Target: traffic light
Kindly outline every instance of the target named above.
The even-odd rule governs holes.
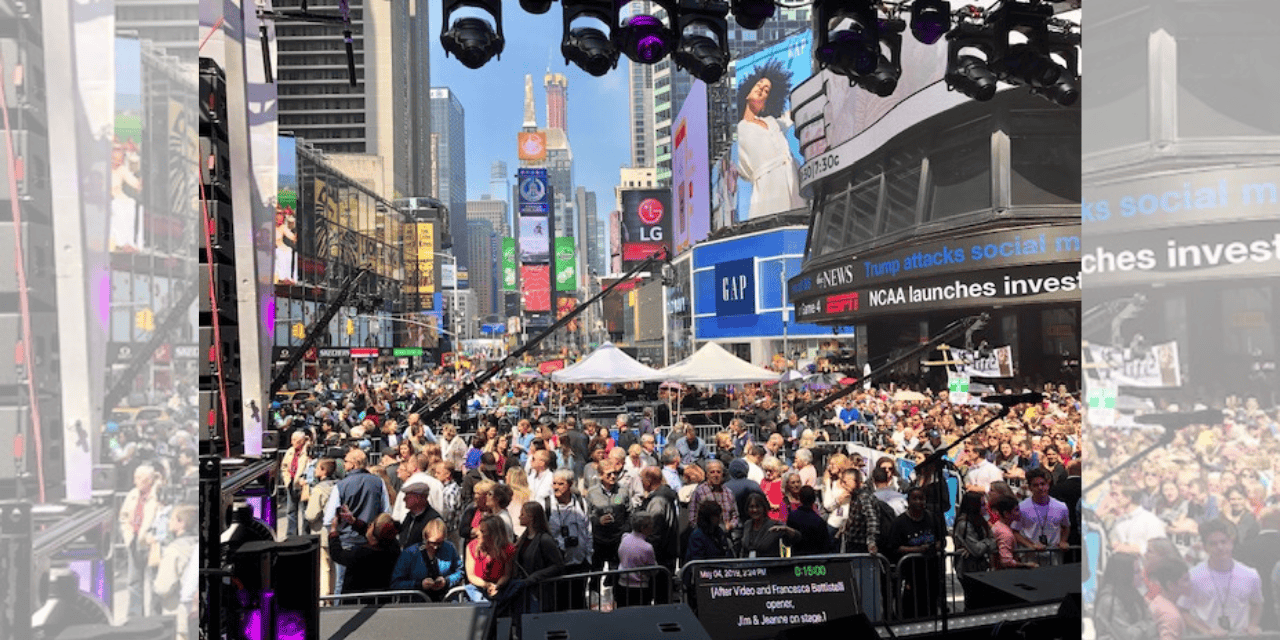
[[[150,332],[155,330],[154,313],[150,308],[143,308],[135,313],[135,323],[138,328],[143,331]]]
[[[304,340],[306,336],[305,327],[302,323],[293,323],[291,327],[291,336],[298,340]]]

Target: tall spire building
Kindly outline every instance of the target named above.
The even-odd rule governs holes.
[[[548,72],[544,78],[544,85],[546,92],[546,99],[547,129],[559,129],[567,132],[567,78],[562,74]]]

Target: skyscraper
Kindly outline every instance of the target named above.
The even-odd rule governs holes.
[[[503,161],[499,160],[493,162],[491,166],[491,174],[489,195],[495,200],[506,202],[510,194],[510,186],[508,172],[508,165]]]
[[[584,187],[578,186],[575,196],[578,219],[578,234],[576,234],[579,270],[580,276],[588,274],[594,270],[597,274],[602,273],[593,267],[598,249],[595,240],[598,222],[597,215],[597,197],[595,192],[587,191]]]
[[[472,266],[468,255],[466,195],[465,115],[463,107],[456,93],[446,87],[437,87],[430,90],[435,142],[435,156],[433,162],[437,170],[436,197],[449,208],[449,230],[453,244],[453,253],[458,259],[460,268],[468,268]]]
[[[547,128],[567,130],[567,78],[561,73],[547,73],[544,79],[544,84],[546,91]]]
[[[508,225],[507,216],[507,206],[506,202],[485,197],[480,200],[472,200],[467,203],[468,221],[483,220],[489,223],[495,233],[505,237],[511,236],[511,229]]]
[[[653,66],[628,62],[629,92],[629,107],[631,167],[640,167],[653,166],[655,161],[654,150],[654,133],[655,127]]]
[[[394,81],[394,176],[393,189],[398,197],[415,197],[431,195],[431,104],[429,95],[424,95],[420,87],[430,87],[430,30],[428,4],[426,0],[406,0],[392,4],[395,15],[393,21],[393,47],[404,54],[395,58]]]
[[[495,234],[495,229],[488,220],[472,218],[467,221],[467,232],[468,252],[476,265],[469,271],[469,286],[475,294],[476,304],[476,316],[482,316],[497,313],[498,257],[492,253],[492,238]],[[496,202],[489,200],[483,202]]]
[[[276,36],[279,131],[289,131],[327,153],[374,154],[383,158],[381,184],[389,197],[394,180],[396,128],[395,121],[394,62],[400,54],[393,45],[393,3],[351,0],[349,6],[352,19],[357,85],[352,87],[347,80],[347,60],[341,24],[276,24]],[[308,9],[318,12],[338,14],[339,0],[314,0],[307,3]],[[301,9],[301,0],[278,0],[273,6],[280,11]]]

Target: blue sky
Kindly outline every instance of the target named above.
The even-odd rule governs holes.
[[[598,79],[565,62],[559,51],[562,9],[558,2],[545,14],[533,15],[521,10],[517,2],[503,2],[505,48],[501,57],[474,71],[465,67],[453,57],[446,58],[438,38],[442,17],[440,0],[431,0],[431,78],[433,87],[447,87],[456,93],[465,111],[468,199],[477,199],[489,190],[490,168],[495,159],[507,162],[510,177],[519,166],[516,156],[516,135],[523,121],[524,76],[532,73],[538,126],[546,125],[544,77],[548,69],[568,78],[568,133],[574,156],[575,184],[597,193],[599,216],[605,217],[612,208],[613,188],[618,180],[619,168],[630,163],[626,59],[622,57],[617,68]]]

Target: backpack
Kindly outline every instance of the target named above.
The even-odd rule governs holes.
[[[883,555],[888,550],[890,541],[889,534],[896,516],[894,510],[885,502],[874,496],[871,496],[877,514],[878,528],[878,533],[876,537],[876,543],[879,553]]]

